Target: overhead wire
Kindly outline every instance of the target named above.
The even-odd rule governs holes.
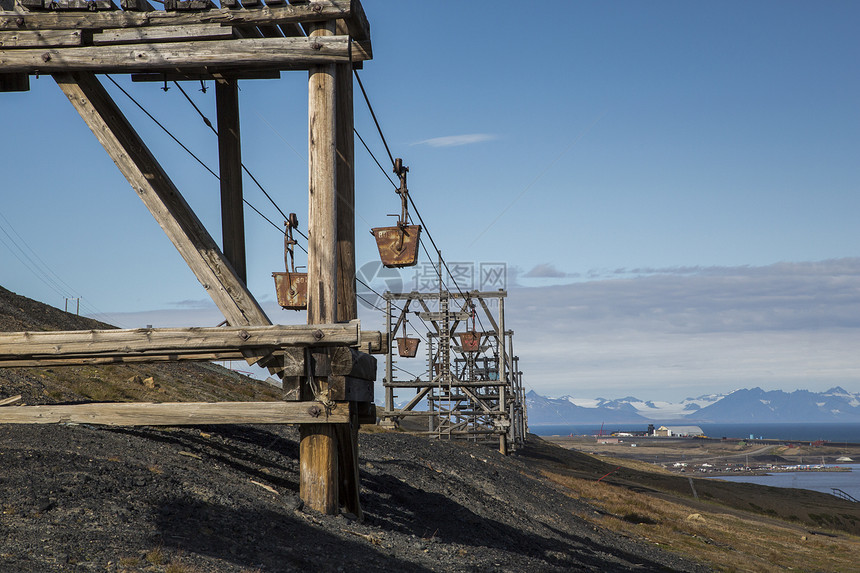
[[[148,117],[184,150],[211,174],[220,181],[220,176],[187,147],[166,127],[160,122],[139,102],[126,90],[109,75],[105,76]],[[243,203],[249,207],[279,232],[283,234],[286,232],[245,198],[243,196]],[[181,87],[177,84],[180,90],[203,118],[207,126],[214,130],[211,123],[188,96]],[[284,214],[262,187],[253,175],[242,165],[246,172],[270,200],[282,215]]]

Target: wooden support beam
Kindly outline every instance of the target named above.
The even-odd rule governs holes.
[[[16,31],[4,31],[0,32],[0,48],[48,47],[71,46],[77,46],[81,45],[81,32],[78,30],[20,30]]]
[[[148,354],[162,355],[171,353],[184,354],[220,352],[233,352],[246,348],[267,348],[273,350],[294,346],[311,346],[354,345],[358,343],[359,322],[324,325],[286,325],[231,327],[197,327],[185,328],[67,331],[51,331],[0,333],[0,361],[18,358],[36,359],[41,358],[117,356],[144,356]],[[345,349],[335,354],[347,354],[351,350]]]
[[[349,404],[345,402],[335,403],[333,408],[327,409],[316,402],[272,402],[171,403],[94,403],[90,404],[23,406],[0,408],[0,424],[38,424],[71,423],[116,426],[169,426],[215,424],[317,424],[324,419],[329,425],[349,422]]]
[[[242,67],[286,69],[306,69],[317,63],[343,63],[352,61],[349,38],[341,36],[314,40],[307,38],[270,38],[152,43],[146,44],[92,46],[79,47],[2,49],[0,53],[0,68],[7,72],[48,73],[87,71],[102,73],[126,73],[161,70],[169,71],[184,70],[199,70],[210,67],[238,68]]]
[[[216,96],[221,202],[222,239],[224,254],[243,283],[247,284],[242,176],[242,169],[238,81],[232,79],[224,78],[215,82]]]
[[[54,75],[54,79],[143,201],[225,317],[231,326],[266,325],[272,324],[250,292],[235,272],[207,231],[147,147],[93,74],[83,72]],[[259,361],[259,356],[250,353],[246,359],[252,364]]]
[[[193,72],[142,73],[132,74],[131,78],[133,82],[153,82],[162,83],[165,81],[214,81],[222,77],[228,76],[235,80],[258,79],[280,79],[280,71],[275,69],[263,70],[254,70],[250,69],[218,71],[216,68],[209,71]]]
[[[336,78],[334,65],[315,65],[309,70],[308,91],[309,143],[308,304],[307,319],[309,324],[337,321],[337,270],[336,125]],[[345,445],[338,446],[338,432],[331,425],[313,424],[301,427],[300,464],[300,497],[308,507],[325,514],[337,514],[339,507],[339,459],[344,451]],[[308,39],[316,42],[334,34],[334,21],[312,25]]]
[[[216,23],[234,26],[241,25],[274,25],[340,19],[351,19],[353,6],[358,4],[356,0],[317,0],[308,4],[297,4],[249,9],[234,9],[226,8],[192,12],[166,11],[137,12],[133,11],[81,12],[0,12],[0,30],[77,29],[104,29],[167,25],[182,25],[208,23]]]
[[[234,35],[232,27],[215,24],[202,24],[179,26],[163,26],[139,28],[110,29],[92,34],[92,41],[95,46],[118,44],[135,44],[161,42],[201,40],[232,39]],[[79,35],[81,31],[76,31]]]

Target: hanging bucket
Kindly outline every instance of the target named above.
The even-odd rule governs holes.
[[[417,264],[418,249],[421,225],[409,225],[407,226],[382,227],[370,229],[376,240],[381,260],[384,266],[391,268],[395,268],[413,266]]]
[[[479,350],[480,344],[480,334],[475,331],[467,331],[459,334],[462,350],[465,352],[475,352]]]
[[[307,309],[307,273],[285,272],[274,272],[273,275],[275,282],[278,302],[281,307],[288,310],[303,310]]]
[[[411,358],[416,356],[419,343],[419,339],[411,337],[402,337],[395,339],[397,340],[399,356]]]

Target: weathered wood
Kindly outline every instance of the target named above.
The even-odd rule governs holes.
[[[0,32],[0,48],[45,47],[74,46],[81,45],[81,32],[78,30],[20,30],[16,31],[6,31]]]
[[[345,392],[344,399],[351,402],[363,402],[372,403],[374,399],[374,381],[348,377],[344,377]]]
[[[164,8],[168,11],[190,11],[209,10],[217,6],[210,0],[164,0]]]
[[[0,406],[5,406],[16,403],[22,399],[22,395],[17,395],[11,397],[0,400]]]
[[[64,357],[56,358],[50,357],[4,359],[0,360],[0,368],[11,367],[44,367],[119,364],[132,364],[170,362],[186,362],[190,361],[201,362],[245,360],[245,353],[238,351],[178,353],[160,354],[126,355],[122,356],[106,355],[91,357]]]
[[[212,81],[218,79],[218,76],[225,75],[213,69],[209,71],[194,72],[192,71],[185,72],[147,73],[140,73],[132,74],[131,78],[133,82],[153,82],[162,83],[165,81]],[[280,71],[275,69],[263,70],[243,69],[239,70],[229,70],[229,76],[235,80],[256,79],[276,79],[280,78]]]
[[[360,352],[352,348],[344,347],[338,347],[329,349],[330,365],[331,374],[336,375],[349,376],[372,381],[376,379],[377,369],[377,362],[376,358],[366,353]]]
[[[208,23],[217,23],[235,25],[268,25],[339,19],[351,20],[353,5],[359,5],[356,0],[317,0],[312,3],[249,9],[237,9],[225,8],[199,12],[156,11],[148,12],[115,11],[105,12],[33,12],[21,14],[13,12],[0,12],[0,30],[34,29],[103,29],[166,25],[182,25]]]
[[[93,74],[88,73],[56,74],[55,80],[131,184],[225,317],[231,326],[265,325],[272,324],[252,295],[235,273],[209,234],[143,142]]]
[[[387,334],[379,331],[361,331],[361,340],[359,346],[359,351],[369,354],[386,354],[388,347],[388,338]]]
[[[336,514],[338,510],[338,443],[335,426],[331,424],[305,424],[300,427],[300,496],[306,507],[324,514]],[[282,402],[286,404],[304,404],[304,402]]]
[[[309,128],[309,190],[308,291],[308,324],[337,322],[337,221],[336,146],[335,69],[334,65],[314,65],[309,72],[309,102],[308,106]],[[333,34],[334,22],[317,25],[307,39],[311,42],[325,42]]]
[[[179,41],[229,39],[234,37],[232,27],[215,24],[197,24],[199,25],[175,26],[165,26],[138,28],[113,29],[93,34],[93,45],[105,45],[146,43]]]
[[[242,282],[247,284],[242,177],[242,169],[238,82],[234,80],[226,78],[216,81],[216,106],[218,133],[219,165],[221,200],[222,241],[224,255],[231,264]]]
[[[336,423],[349,423],[349,404],[344,402],[337,403],[329,410],[314,402],[272,402],[171,403],[104,403],[65,405],[20,406],[0,409],[0,424],[34,424],[73,423],[118,426],[168,426],[214,424],[308,424],[319,425],[322,419],[330,425]]]
[[[150,3],[146,0],[121,0],[120,4],[123,10],[134,11],[153,11],[154,9]]]
[[[31,10],[42,10],[40,9],[59,11],[94,11],[117,10],[117,6],[110,0],[19,0],[19,4]]]
[[[336,213],[337,225],[337,315],[339,320],[351,320],[357,318],[355,238],[354,171],[354,136],[353,89],[352,66],[348,64],[335,65],[336,81],[336,177],[337,199]]]
[[[308,286],[308,324],[337,321],[337,249],[335,125],[335,71],[333,65],[316,65],[310,68],[308,83],[309,151]],[[338,434],[343,440],[343,434],[330,425],[316,424],[301,427],[300,464],[300,497],[308,507],[326,514],[336,514],[339,506],[339,466],[343,451],[353,449],[349,442],[339,444]],[[334,33],[335,23],[314,24],[308,36],[311,41],[322,41]]]
[[[263,348],[278,349],[290,346],[312,346],[353,345],[358,343],[359,327],[358,322],[342,324],[322,325],[284,325],[229,327],[196,327],[184,328],[32,332],[0,333],[0,359],[46,357],[114,355],[136,355],[155,354],[230,351],[246,348]]]
[[[153,43],[149,44],[113,45],[39,49],[29,48],[0,50],[0,68],[7,72],[50,73],[84,71],[104,73],[118,73],[162,70],[199,70],[206,67],[242,67],[288,69],[310,68],[313,64],[350,62],[350,47],[348,37],[331,37],[321,39],[299,38],[270,38]]]

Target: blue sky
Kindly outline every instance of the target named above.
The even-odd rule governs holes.
[[[364,5],[372,27],[374,58],[360,72],[393,152],[410,166],[409,187],[431,232],[449,261],[507,263],[511,297],[508,310],[529,387],[541,393],[676,398],[745,386],[824,389],[835,383],[860,392],[860,365],[854,356],[860,336],[856,310],[860,197],[860,80],[858,73],[860,6],[852,2],[603,2],[387,2],[367,0]],[[62,308],[64,295],[83,296],[84,310],[123,326],[218,323],[202,288],[50,78],[42,77],[24,94],[2,94],[4,141],[4,175],[0,230],[0,286]],[[278,81],[244,81],[241,94],[244,162],[285,210],[307,219],[306,74],[290,71]],[[217,181],[184,153],[109,83],[115,97],[214,236],[220,237]],[[217,165],[215,139],[175,87],[164,93],[157,84],[135,84],[115,78],[210,166]],[[400,206],[392,188],[360,145],[357,149],[358,264],[376,259],[369,227],[383,225]],[[265,305],[273,300],[270,272],[283,266],[281,238],[268,224],[248,210],[249,287]],[[381,160],[385,155],[362,100],[356,99],[357,128]],[[18,259],[12,238],[56,276],[39,278]],[[189,82],[184,88],[214,121],[214,93]],[[245,196],[279,224],[281,218],[249,180]],[[303,315],[272,309],[275,322],[301,322]],[[376,328],[380,318],[367,311],[364,328]]]

